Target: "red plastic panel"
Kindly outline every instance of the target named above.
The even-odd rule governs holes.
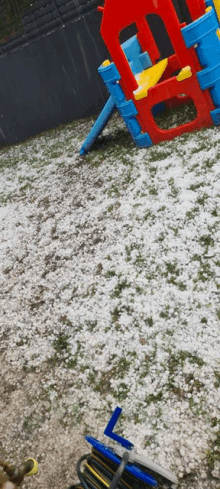
[[[204,0],[185,0],[186,3],[193,21],[197,19],[205,13],[206,6]]]
[[[135,102],[140,117],[139,121],[145,133],[147,131],[154,144],[164,140],[170,140],[177,136],[182,134],[185,132],[189,132],[200,129],[203,127],[208,127],[213,124],[209,111],[209,108],[201,90],[198,90],[197,83],[198,83],[196,79],[189,78],[179,83],[174,76],[172,78],[161,83],[153,88],[149,89],[148,96],[141,100]],[[160,129],[157,125],[151,111],[152,107],[158,103],[177,97],[180,93],[186,94],[185,102],[192,98],[197,111],[197,115],[196,119],[186,124],[167,130]]]

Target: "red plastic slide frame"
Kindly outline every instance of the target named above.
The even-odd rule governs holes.
[[[148,133],[154,143],[167,139],[171,139],[180,134],[212,125],[210,113],[214,106],[208,90],[202,91],[198,82],[196,74],[201,68],[194,48],[187,49],[181,32],[181,25],[177,16],[172,0],[131,0],[105,0],[101,29],[101,35],[121,76],[120,82],[127,98],[133,100],[138,111],[138,119],[143,131]],[[138,102],[134,98],[133,91],[138,88],[137,82],[131,70],[125,55],[120,45],[119,36],[122,30],[135,22],[138,32],[138,38],[143,51],[147,51],[154,65],[161,57],[146,18],[150,14],[155,14],[160,16],[164,23],[175,53],[169,57],[167,69],[160,83],[148,90],[148,96]],[[186,101],[191,98],[196,106],[197,116],[195,120],[176,128],[165,131],[158,127],[152,115],[152,107],[160,102],[171,100],[180,100],[180,93],[186,94]],[[202,15],[205,10],[204,0],[186,0],[192,18]],[[173,75],[174,68],[180,70],[186,66],[190,66],[192,71],[192,77],[179,83]]]

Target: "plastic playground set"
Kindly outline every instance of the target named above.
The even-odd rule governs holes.
[[[134,447],[131,442],[115,433],[113,430],[123,409],[116,407],[105,429],[104,434],[118,444],[114,448],[107,446],[96,439],[88,435],[84,438],[92,447],[92,452],[82,456],[77,463],[76,468],[79,481],[76,485],[72,485],[67,489],[136,489],[134,488],[145,489],[148,487],[163,487],[164,484],[175,489],[178,484],[178,479],[174,473],[162,467],[148,458],[137,455]],[[34,459],[30,458],[18,467],[12,466],[6,463],[0,461],[0,466],[2,466],[6,475],[0,475],[0,489],[16,489],[23,481],[25,475],[33,475],[37,473],[38,465]]]
[[[191,22],[181,24],[172,0],[105,0],[104,6],[97,9],[102,12],[101,35],[112,59],[103,62],[98,71],[110,94],[109,98],[80,150],[81,155],[87,153],[106,125],[115,108],[121,115],[135,143],[141,148],[150,146],[165,140],[170,140],[186,132],[191,132],[202,128],[220,124],[220,0],[184,0]],[[159,128],[154,117],[166,109],[172,108],[189,103],[193,102],[196,109],[196,116],[194,120],[166,130]],[[172,54],[164,58],[161,54],[149,23],[150,16],[158,16],[172,45]],[[120,33],[130,25],[135,25],[137,34],[120,45]]]

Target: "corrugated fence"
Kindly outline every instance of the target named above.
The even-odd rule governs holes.
[[[106,56],[107,52],[99,34],[101,15],[97,10],[97,6],[100,2],[96,0],[39,0],[36,4],[23,12],[22,16],[24,28],[22,33],[16,32],[16,37],[12,37],[6,42],[0,43],[0,146],[17,142],[42,131],[82,116],[92,115],[98,112],[106,99],[106,92],[97,72],[98,67]]]
[[[98,113],[106,99],[105,88],[97,72],[97,68],[108,55],[99,33],[101,18],[101,14],[97,11],[97,7],[103,0],[39,0],[32,5],[30,0],[29,7],[20,12],[20,26],[9,37],[0,40],[0,146],[21,141],[42,131],[77,118]],[[183,21],[185,13],[178,7],[184,5],[184,0],[173,0],[178,10],[178,15]],[[5,0],[0,0],[0,16],[5,15]],[[151,29],[157,32],[157,24]],[[157,41],[160,41],[159,31]]]
[[[100,2],[97,0],[40,0],[35,4],[31,6],[31,0],[30,1],[30,9],[21,10],[22,19],[24,28],[24,32],[22,33],[17,32],[15,39],[11,38],[6,45],[1,45],[1,54],[8,52],[15,48],[22,45],[26,42],[35,39],[40,35],[44,34],[66,24],[71,21],[79,19],[83,15],[93,12]],[[0,5],[0,15],[4,15],[6,10],[1,0]],[[6,25],[8,24],[6,19]]]

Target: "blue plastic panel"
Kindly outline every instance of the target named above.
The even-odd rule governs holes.
[[[220,65],[218,65],[213,67],[207,68],[197,73],[197,78],[199,82],[201,88],[204,90],[213,86],[218,82],[220,81]]]
[[[212,8],[204,15],[181,30],[187,47],[195,46],[196,52],[203,69],[197,73],[197,78],[202,90],[210,89],[210,95],[215,106],[220,107],[220,41],[217,34],[217,30],[219,23],[212,1],[208,1],[207,4]],[[211,116],[215,124],[218,125],[219,113],[211,110]]]
[[[216,13],[216,17],[217,15],[217,14],[213,0],[207,0],[205,1],[206,7],[210,7],[211,6]],[[218,23],[220,26],[220,24],[218,19]]]
[[[137,74],[141,72],[145,69],[152,65],[152,63],[149,56],[147,52],[142,52],[141,47],[138,40],[136,35],[135,35],[122,44],[121,46],[130,64],[131,69],[134,74]]]
[[[213,32],[215,33],[218,27],[218,23],[215,11],[212,9],[204,14],[204,15],[190,24],[185,27],[181,29],[184,39],[187,48],[191,47],[202,41],[203,38]]]
[[[220,108],[219,110],[218,108],[210,112],[210,114],[212,118],[213,122],[216,126],[220,125]]]

